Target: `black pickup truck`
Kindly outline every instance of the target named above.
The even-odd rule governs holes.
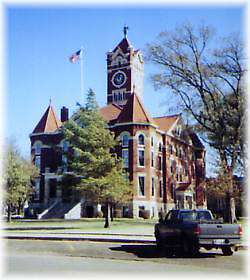
[[[167,253],[173,253],[176,249],[180,249],[185,254],[191,254],[193,255],[198,253],[200,248],[202,247],[208,250],[215,248],[221,248],[223,254],[228,256],[233,254],[232,247],[236,251],[241,242],[242,228],[240,224],[224,224],[220,221],[214,219],[211,212],[208,210],[170,210],[164,219],[160,219],[158,223],[155,226],[155,235],[157,247],[167,249]]]

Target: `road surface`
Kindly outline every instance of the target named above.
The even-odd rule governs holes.
[[[91,242],[84,241],[80,242],[72,241],[46,241],[24,240],[6,240],[4,266],[7,275],[27,275],[33,273],[41,275],[50,275],[54,273],[64,275],[81,274],[92,273],[96,274],[106,272],[121,273],[138,273],[147,275],[156,273],[169,274],[173,274],[185,273],[185,276],[197,274],[207,275],[208,273],[225,276],[244,276],[246,273],[246,261],[247,251],[243,250],[234,253],[231,257],[223,256],[220,250],[206,251],[201,251],[200,256],[187,258],[181,257],[167,257],[158,253],[154,244],[127,244],[113,243]]]

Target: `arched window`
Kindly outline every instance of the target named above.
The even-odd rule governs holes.
[[[138,144],[140,145],[144,145],[144,135],[142,134],[141,133],[138,137]]]

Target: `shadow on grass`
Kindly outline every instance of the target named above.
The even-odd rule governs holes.
[[[179,252],[178,251],[172,254],[168,253],[167,250],[158,250],[156,246],[154,245],[136,244],[130,245],[122,245],[118,247],[111,247],[110,250],[115,251],[121,251],[133,254],[139,258],[164,258],[162,257],[171,258],[216,258],[214,257],[221,255],[218,253],[213,252],[209,253],[205,252],[200,252],[196,255],[192,256],[191,254],[190,256],[184,255]]]

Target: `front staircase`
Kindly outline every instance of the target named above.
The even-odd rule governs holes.
[[[65,214],[66,214],[80,202],[72,202],[68,203],[64,202],[56,202],[51,206],[40,214],[38,217],[38,219],[59,219],[64,218]]]

